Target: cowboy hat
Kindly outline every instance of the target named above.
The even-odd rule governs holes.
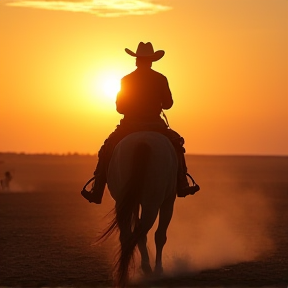
[[[126,53],[127,53],[132,56],[137,57],[143,57],[151,59],[152,62],[157,61],[163,57],[165,53],[163,50],[159,50],[155,52],[154,51],[152,44],[149,42],[146,43],[140,42],[137,48],[136,54],[130,50],[131,49],[125,48]]]

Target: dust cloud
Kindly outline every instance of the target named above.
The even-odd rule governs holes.
[[[275,217],[274,208],[269,196],[259,187],[239,182],[235,179],[229,177],[229,181],[216,183],[203,181],[200,191],[193,196],[188,196],[184,198],[176,198],[174,212],[168,231],[166,244],[163,251],[163,262],[165,273],[171,276],[181,275],[187,273],[196,273],[204,270],[220,268],[227,265],[256,260],[274,250],[274,245],[271,236],[271,231]],[[154,232],[158,226],[156,224],[148,237],[148,243],[151,256],[155,255]]]
[[[240,187],[231,183],[216,188],[203,186],[200,192],[196,195],[187,197],[183,199],[179,198],[176,199],[174,214],[168,232],[168,240],[164,249],[163,262],[166,267],[166,271],[170,274],[177,275],[184,273],[198,272],[203,270],[219,268],[228,265],[255,260],[273,250],[273,242],[270,236],[270,230],[272,226],[274,217],[273,208],[269,201],[268,197],[261,192],[252,187],[248,188]],[[155,244],[151,243],[150,247]]]
[[[37,191],[35,187],[31,185],[25,185],[21,184],[16,181],[11,181],[11,183],[9,185],[9,189],[0,189],[0,193],[30,193],[35,192]]]

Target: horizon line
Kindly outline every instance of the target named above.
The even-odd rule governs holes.
[[[0,155],[15,155],[36,156],[67,156],[97,156],[98,153],[90,153],[70,152],[63,153],[41,152],[13,152],[5,151],[7,152],[0,151]],[[288,157],[288,153],[287,155],[283,154],[254,154],[244,153],[246,154],[238,153],[240,154],[234,153],[229,153],[225,154],[219,153],[212,154],[214,153],[185,153],[185,156],[198,156],[205,157],[203,156],[222,157]]]

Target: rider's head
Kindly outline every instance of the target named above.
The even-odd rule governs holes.
[[[152,61],[153,62],[157,61],[163,57],[165,53],[163,50],[159,50],[154,52],[154,49],[150,41],[146,43],[140,42],[137,48],[136,53],[127,48],[125,48],[126,53],[134,57],[136,57],[136,65],[139,69],[139,67],[143,68],[148,67],[149,69],[152,65]]]

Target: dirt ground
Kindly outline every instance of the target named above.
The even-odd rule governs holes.
[[[202,188],[199,194],[176,200],[173,218],[168,231],[168,240],[164,250],[163,262],[165,270],[163,277],[156,279],[142,279],[137,269],[130,286],[144,287],[288,287],[288,157],[251,157],[187,156],[188,169]],[[113,285],[111,272],[117,244],[117,236],[101,244],[96,243],[96,239],[109,221],[109,215],[105,216],[113,208],[113,202],[107,190],[101,205],[88,204],[80,195],[81,188],[92,174],[95,166],[95,157],[74,155],[66,156],[0,154],[2,174],[7,170],[12,171],[13,177],[9,191],[0,191],[0,287],[107,287]],[[152,262],[154,255],[153,233],[148,240]]]

